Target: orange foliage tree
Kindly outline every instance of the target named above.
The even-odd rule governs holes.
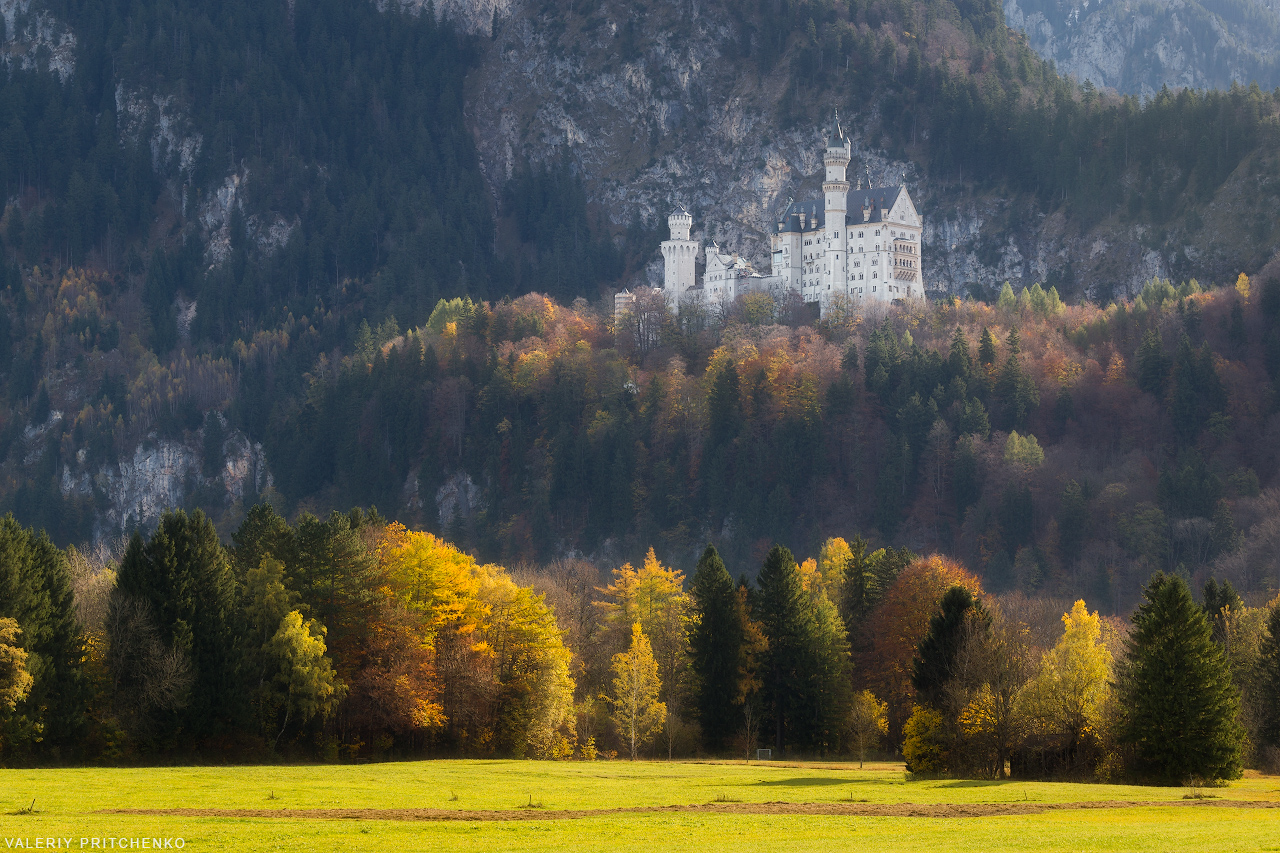
[[[919,643],[927,631],[929,620],[946,590],[954,586],[963,586],[976,596],[982,593],[980,581],[953,559],[936,554],[914,560],[901,572],[867,622],[858,657],[857,675],[863,685],[888,702],[890,733],[896,739],[911,710],[914,696],[910,678],[913,658]]]

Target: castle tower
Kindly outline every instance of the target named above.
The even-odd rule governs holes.
[[[844,292],[847,287],[847,243],[846,224],[849,184],[846,178],[851,156],[851,145],[844,133],[836,113],[823,158],[826,173],[823,188],[825,199],[826,263],[827,270],[826,281],[832,287],[825,293],[820,294],[820,301],[824,302],[837,292]]]
[[[695,285],[695,266],[698,244],[690,239],[692,216],[682,208],[668,216],[670,239],[660,244],[664,260],[664,293],[669,306],[678,314],[679,304],[686,292]]]

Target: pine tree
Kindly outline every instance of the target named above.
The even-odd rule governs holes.
[[[694,621],[690,636],[692,667],[696,682],[696,709],[701,728],[704,748],[713,754],[723,749],[730,734],[736,730],[742,694],[744,644],[746,640],[745,613],[733,581],[714,547],[708,545],[699,561],[692,581],[691,594],[693,599]]]
[[[247,698],[239,681],[239,613],[234,576],[212,523],[199,509],[190,515],[178,510],[164,514],[156,531],[145,543],[136,533],[121,561],[114,598],[132,599],[148,607],[163,646],[185,655],[195,678],[187,705],[177,717],[162,722],[161,734],[176,735],[180,730],[185,737],[201,739],[227,732],[241,722]]]
[[[788,727],[797,723],[796,717],[801,698],[806,689],[804,661],[814,628],[797,565],[791,552],[785,546],[775,545],[767,555],[757,579],[758,588],[753,608],[755,617],[760,623],[767,645],[763,663],[763,694],[773,724],[775,748],[782,754],[790,734]]]
[[[33,682],[10,723],[24,733],[9,740],[24,740],[23,748],[38,751],[58,750],[69,757],[79,749],[89,691],[83,670],[84,644],[75,612],[66,557],[43,532],[37,534],[20,526],[10,514],[0,520],[0,617],[14,619],[20,631],[20,646],[27,654],[25,667]]]
[[[985,609],[969,590],[961,586],[953,586],[940,599],[937,612],[931,617],[928,631],[920,643],[912,667],[911,682],[923,702],[940,710],[944,708],[946,689],[954,674],[954,663],[964,637],[965,621],[970,617],[987,620]]]
[[[1119,738],[1133,749],[1134,770],[1141,776],[1172,785],[1194,778],[1209,780],[1235,778],[1240,775],[1244,732],[1237,720],[1240,701],[1223,650],[1213,642],[1211,629],[1202,609],[1195,604],[1183,579],[1157,572],[1144,591],[1144,601],[1136,611],[1119,678],[1121,717]]]
[[[1138,352],[1138,363],[1139,369],[1138,384],[1141,389],[1158,397],[1162,397],[1168,377],[1169,359],[1164,353],[1163,344],[1158,330],[1150,328],[1144,336]]]
[[[979,362],[983,367],[991,368],[996,363],[997,355],[997,346],[994,337],[988,327],[983,327],[979,348]]]
[[[961,327],[957,326],[953,334],[948,359],[948,368],[951,375],[967,382],[972,369],[972,360],[969,350],[969,342]]]

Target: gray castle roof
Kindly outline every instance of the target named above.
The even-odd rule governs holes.
[[[903,186],[883,186],[864,189],[851,189],[848,193],[848,212],[845,224],[874,223],[885,221],[887,211],[891,210],[905,190]],[[792,201],[778,218],[778,233],[814,232],[825,228],[825,200],[811,200],[802,202]],[[863,219],[863,209],[869,210],[867,218]],[[804,214],[804,223],[802,227],[800,214]]]

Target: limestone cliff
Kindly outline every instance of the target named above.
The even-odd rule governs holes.
[[[1280,21],[1275,0],[1245,0],[1239,3],[1187,0],[1120,0],[1114,3],[1097,0],[1004,0],[1005,20],[1011,28],[1026,31],[1031,48],[1075,78],[1122,92],[1151,96],[1163,87],[1228,88],[1233,82],[1245,85],[1255,81],[1268,90],[1280,83]]]

